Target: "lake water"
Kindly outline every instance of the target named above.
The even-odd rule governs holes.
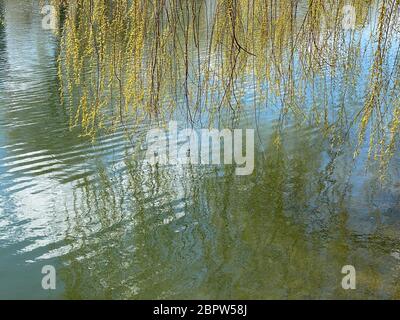
[[[151,299],[155,298],[210,299],[283,299],[310,298],[317,299],[400,298],[400,155],[396,153],[388,169],[389,180],[381,186],[376,169],[365,167],[366,149],[362,149],[360,157],[354,160],[351,147],[355,142],[352,136],[339,145],[310,122],[291,119],[281,133],[279,112],[272,108],[253,108],[254,97],[245,94],[239,125],[242,129],[256,127],[256,153],[254,174],[242,177],[237,176],[233,166],[152,168],[140,162],[141,148],[134,149],[123,128],[102,135],[94,142],[81,136],[78,129],[70,130],[68,111],[59,104],[57,68],[58,38],[42,29],[39,7],[31,1],[2,0],[0,5],[4,22],[0,27],[0,299],[20,298],[27,299]],[[43,291],[41,270],[44,265],[54,265],[57,271],[57,290]],[[357,269],[357,290],[342,290],[342,268],[351,264]],[[144,124],[133,128],[135,146],[152,125]],[[362,103],[356,91],[348,101],[356,107]],[[252,83],[244,81],[241,89],[252,93]],[[186,125],[182,117],[176,119],[182,128]]]

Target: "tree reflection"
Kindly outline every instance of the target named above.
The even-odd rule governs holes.
[[[100,167],[97,182],[85,183],[76,192],[76,205],[68,214],[70,226],[65,239],[71,246],[69,253],[62,258],[64,262],[62,277],[66,284],[65,298],[115,298],[132,299],[175,298],[247,299],[284,298],[398,298],[398,264],[390,256],[399,246],[397,233],[393,234],[381,228],[372,228],[370,232],[359,233],[357,224],[364,224],[362,215],[352,216],[359,208],[354,208],[350,180],[353,168],[346,163],[353,158],[342,152],[325,152],[330,137],[320,135],[315,127],[299,124],[283,132],[278,121],[269,131],[263,132],[257,155],[255,174],[248,177],[237,177],[233,167],[167,167],[149,168],[131,157],[120,170]],[[352,263],[358,267],[359,289],[354,292],[346,292],[341,288],[342,266]],[[362,201],[363,195],[357,194],[357,200]]]

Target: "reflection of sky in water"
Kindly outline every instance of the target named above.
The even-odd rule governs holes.
[[[0,72],[1,85],[0,99],[2,106],[0,122],[2,130],[1,159],[1,191],[3,200],[1,205],[3,212],[1,219],[5,232],[0,233],[2,240],[16,242],[31,238],[49,236],[46,242],[50,243],[54,240],[50,229],[57,230],[57,222],[49,211],[42,209],[51,206],[62,192],[61,186],[55,185],[50,174],[35,175],[35,165],[48,158],[39,155],[48,150],[37,150],[29,152],[35,146],[30,146],[28,142],[24,142],[23,138],[30,138],[28,130],[24,135],[24,129],[32,129],[33,134],[40,125],[45,125],[46,119],[39,123],[36,119],[46,116],[41,112],[48,104],[46,98],[48,91],[49,76],[54,70],[54,60],[55,42],[49,34],[42,31],[40,27],[40,18],[35,12],[39,7],[27,5],[18,1],[5,1],[5,49],[3,53],[6,63]],[[31,114],[31,119],[22,117]],[[51,160],[45,163],[51,166]],[[39,192],[46,189],[48,192]],[[34,105],[38,110],[33,110]],[[66,190],[71,191],[69,186]]]

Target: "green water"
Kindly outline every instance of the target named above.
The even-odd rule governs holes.
[[[251,176],[237,177],[233,166],[205,167],[171,167],[151,168],[140,161],[140,148],[133,150],[122,129],[103,135],[93,144],[76,130],[69,130],[67,110],[59,104],[56,58],[58,45],[56,37],[41,29],[39,10],[31,1],[0,0],[5,25],[0,27],[0,299],[139,299],[172,298],[191,299],[287,299],[308,298],[319,299],[400,298],[400,190],[399,153],[395,155],[388,170],[389,181],[383,185],[379,183],[377,171],[373,167],[366,170],[364,164],[366,149],[355,162],[350,148],[354,142],[350,138],[339,145],[313,125],[292,119],[281,133],[279,115],[269,110],[253,110],[251,96],[240,118],[240,128],[254,127],[257,123],[255,171]],[[57,290],[43,291],[41,268],[46,265],[54,265],[57,271]],[[357,290],[342,290],[342,268],[351,264],[357,269]],[[136,127],[137,144],[150,125]],[[350,103],[360,104],[355,93]],[[280,132],[281,144],[273,143]]]

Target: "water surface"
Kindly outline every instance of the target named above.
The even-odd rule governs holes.
[[[5,23],[0,29],[0,298],[53,299],[143,299],[166,298],[198,299],[393,298],[400,298],[400,216],[399,153],[388,168],[390,180],[381,186],[376,168],[365,169],[366,149],[362,150],[360,158],[353,160],[351,137],[339,146],[313,124],[292,118],[282,131],[280,114],[274,107],[253,110],[252,81],[243,81],[245,107],[237,125],[242,128],[257,127],[257,147],[255,171],[251,176],[239,177],[232,166],[206,167],[149,167],[140,161],[142,154],[126,139],[124,127],[100,136],[94,143],[81,135],[78,129],[70,130],[68,111],[60,103],[57,70],[58,38],[42,29],[38,6],[30,1],[3,0],[0,4]],[[57,267],[57,290],[49,292],[41,289],[41,269],[45,264]],[[357,270],[357,291],[343,291],[341,268],[353,264]],[[136,126],[133,145],[141,144],[140,139],[152,125]],[[356,92],[348,102],[358,106],[362,103]],[[187,125],[185,117],[176,116],[182,128]]]

